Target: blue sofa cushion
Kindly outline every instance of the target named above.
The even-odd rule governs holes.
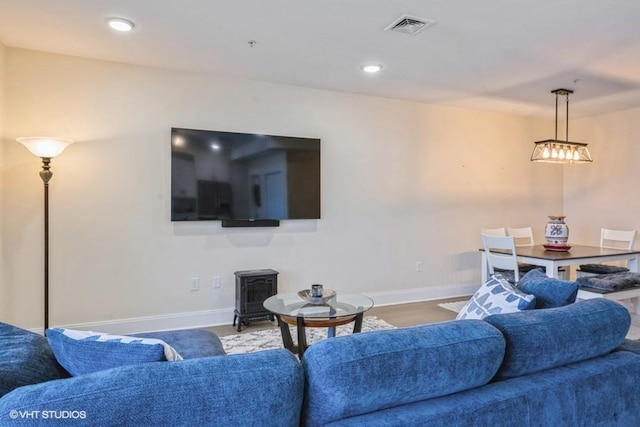
[[[488,316],[484,320],[497,328],[504,335],[507,345],[504,359],[495,379],[505,379],[529,374],[600,356],[610,352],[623,343],[630,325],[630,316],[628,310],[616,302],[604,299],[592,299],[578,302],[567,306],[542,310],[531,310],[527,312]]]
[[[124,365],[171,360],[181,360],[182,358],[172,347],[160,340],[147,338],[121,336],[89,331],[81,331],[58,328],[47,329],[47,338],[58,362],[70,373],[74,376],[81,375]]]
[[[531,309],[535,308],[535,296],[526,294],[513,287],[514,286],[500,274],[494,274],[478,289],[468,302],[457,315],[456,319],[481,319],[491,314],[508,313]]]
[[[458,392],[485,384],[494,376],[501,363],[505,346],[504,338],[495,328],[480,320],[464,320],[390,330],[361,333],[324,340],[309,347],[304,354],[302,361],[306,379],[303,412],[303,424],[307,426],[321,426],[336,420]]]
[[[541,309],[559,307],[570,304],[575,302],[579,286],[576,282],[554,279],[547,276],[542,269],[533,269],[523,276],[517,285],[518,289],[527,294],[535,295],[536,299],[536,309]]]
[[[0,400],[0,426],[98,426],[102,427],[145,426],[299,426],[304,384],[302,367],[294,355],[284,348],[245,354],[217,356],[185,360],[173,363],[150,363],[132,366],[124,366],[58,381],[24,387],[13,391]],[[37,420],[20,418],[21,413],[35,413],[36,411],[54,413],[72,413],[70,418],[49,418],[38,425]],[[11,410],[17,411],[18,419],[11,419]]]
[[[203,329],[187,329],[185,330],[161,331],[130,334],[131,337],[159,339],[171,346],[185,359],[213,356],[214,355],[222,355],[226,354],[222,343],[216,334],[210,331]]]
[[[69,374],[60,366],[49,346],[45,337],[11,325],[0,323],[0,397],[14,389],[23,386],[63,378],[68,378]]]

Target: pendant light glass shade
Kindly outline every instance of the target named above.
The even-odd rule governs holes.
[[[565,163],[563,164],[591,162],[593,161],[586,143],[570,142],[553,139],[534,142],[535,146],[531,157],[531,161],[554,163]]]
[[[567,164],[580,163],[588,163],[593,161],[588,149],[586,143],[572,142],[568,140],[568,128],[569,96],[573,91],[565,89],[558,89],[550,91],[556,95],[555,128],[555,139],[551,139],[534,142],[535,146],[531,156],[531,161],[553,163]],[[558,120],[558,95],[566,95],[566,137],[565,141],[557,139]]]

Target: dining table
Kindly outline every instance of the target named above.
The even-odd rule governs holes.
[[[516,246],[516,257],[518,262],[528,264],[536,265],[545,268],[547,276],[558,279],[560,275],[558,271],[560,267],[566,267],[577,266],[582,264],[601,263],[616,261],[627,261],[629,270],[633,272],[638,272],[640,254],[640,250],[602,248],[598,246],[580,245],[572,245],[569,250],[562,251],[545,249],[544,245],[535,245],[531,246]],[[483,248],[481,248],[482,258],[481,270],[483,284],[489,278],[489,269],[486,255]]]

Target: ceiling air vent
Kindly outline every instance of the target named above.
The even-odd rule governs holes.
[[[385,32],[389,30],[407,34],[413,35],[417,34],[433,24],[435,24],[435,20],[426,19],[407,15],[403,15],[397,19],[391,24],[385,28]]]

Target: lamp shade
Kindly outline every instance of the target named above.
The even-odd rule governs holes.
[[[53,137],[23,137],[16,140],[24,145],[32,154],[42,158],[53,158],[61,154],[67,146],[73,143],[73,140]]]

